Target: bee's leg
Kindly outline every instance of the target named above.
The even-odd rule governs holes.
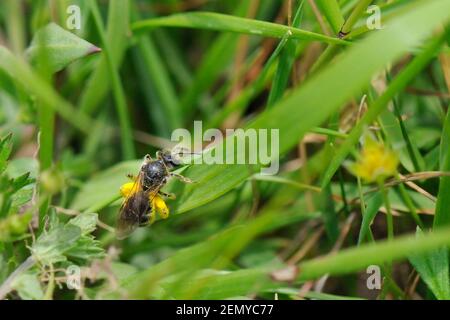
[[[188,183],[193,183],[195,182],[190,179],[179,174],[174,173],[170,173],[170,176],[173,177],[174,177],[178,179],[183,182]]]
[[[169,215],[169,209],[166,204],[164,200],[158,195],[156,195],[153,201],[153,207],[162,219],[167,219]]]
[[[149,162],[153,161],[152,157],[148,154],[146,154],[144,158],[144,161],[148,163]]]
[[[134,175],[129,173],[128,175],[127,173],[127,176],[130,180],[135,181],[137,180],[137,176]]]
[[[176,195],[172,193],[167,193],[163,191],[160,190],[159,193],[161,195],[167,197],[167,198],[172,200],[176,199]]]
[[[155,220],[155,210],[154,208],[150,210],[149,211],[149,212],[140,218],[140,221],[139,226],[144,227],[153,224]]]
[[[135,184],[134,182],[130,182],[123,184],[120,188],[120,193],[122,196],[123,197],[128,197],[130,195]]]

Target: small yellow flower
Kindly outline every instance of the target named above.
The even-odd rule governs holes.
[[[381,143],[374,140],[374,139],[367,135],[364,142],[364,145],[361,151],[357,162],[352,164],[349,169],[352,173],[367,182],[381,181],[393,175],[397,172],[398,158],[396,154]]]

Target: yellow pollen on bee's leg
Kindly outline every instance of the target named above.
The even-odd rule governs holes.
[[[164,201],[160,196],[156,195],[153,201],[154,207],[162,219],[167,219],[169,215],[169,209]]]
[[[121,197],[125,197],[129,196],[132,191],[135,184],[134,182],[130,182],[123,184],[120,188],[120,194],[123,196]]]

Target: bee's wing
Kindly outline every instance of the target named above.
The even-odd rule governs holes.
[[[123,239],[130,235],[139,225],[139,212],[136,212],[135,203],[139,200],[137,196],[142,187],[141,185],[142,177],[142,173],[140,172],[134,183],[132,188],[128,196],[124,200],[120,208],[118,217],[116,225],[116,235],[118,239]]]

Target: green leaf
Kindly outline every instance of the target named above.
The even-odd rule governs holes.
[[[383,202],[383,200],[382,196],[380,192],[377,192],[367,203],[367,207],[364,214],[359,234],[358,241],[358,245],[359,245],[363,242],[367,235],[370,229],[370,226],[376,215]]]
[[[106,36],[110,49],[110,54],[115,66],[120,67],[124,54],[128,45],[129,23],[129,0],[113,1],[109,6]],[[111,83],[106,56],[102,55],[97,63],[93,72],[89,78],[80,98],[80,110],[85,113],[89,114],[93,113],[109,91]]]
[[[47,232],[43,232],[39,237],[31,249],[32,254],[35,260],[38,261],[44,265],[48,265],[67,260],[65,253],[74,246],[76,242],[81,236],[81,230],[77,225],[68,224],[64,226],[60,224]]]
[[[63,98],[48,84],[46,80],[39,76],[28,64],[23,61],[20,57],[16,56],[3,46],[0,46],[0,69],[3,70],[11,76],[18,84],[27,89],[27,91],[31,96],[35,96],[43,104],[38,104],[41,105],[48,106],[60,114],[65,120],[76,128],[85,133],[90,132],[93,123],[92,120],[82,113],[77,112],[74,106]]]
[[[123,287],[131,291],[132,296],[140,298],[147,297],[150,288],[158,282],[167,277],[179,274],[181,279],[189,280],[191,273],[199,269],[210,267],[220,268],[228,264],[231,259],[248,245],[252,239],[259,235],[305,219],[311,218],[311,215],[296,211],[295,213],[280,215],[279,212],[265,214],[258,217],[253,220],[240,225],[229,228],[205,241],[177,251],[175,254],[142,272],[136,274],[123,281]],[[199,283],[195,290],[200,290],[206,283]],[[178,283],[173,289],[179,288]],[[223,253],[218,257],[217,252]],[[249,287],[247,290],[252,291]]]
[[[436,208],[433,227],[436,228],[441,226],[450,224],[450,196],[449,198],[450,190],[450,177],[441,177],[440,179],[438,195],[436,204]],[[442,133],[442,140],[440,146],[440,170],[444,172],[450,172],[450,112],[448,112],[445,121],[444,127]]]
[[[341,29],[345,21],[340,9],[339,5],[337,0],[316,0],[317,5],[328,21],[332,28],[334,33],[337,35]]]
[[[24,214],[18,215],[20,214],[13,214],[3,219],[0,219],[0,242],[12,242],[27,236],[26,231],[27,233],[28,225],[32,218],[32,214],[33,213],[29,212]]]
[[[298,41],[288,39],[286,44],[280,56],[277,68],[277,72],[275,74],[267,103],[267,107],[271,106],[280,99],[283,95],[287,86],[291,72],[296,56],[296,50]],[[295,16],[293,20],[292,26],[297,28],[300,27],[302,15],[303,15],[303,7],[304,1],[301,1],[296,12]]]
[[[86,235],[92,232],[96,229],[96,225],[98,220],[98,214],[96,213],[83,213],[71,219],[68,223],[77,226],[81,229],[82,235]]]
[[[269,22],[255,20],[217,13],[205,12],[191,12],[187,13],[176,14],[164,17],[151,19],[135,22],[132,26],[133,31],[144,31],[152,28],[165,26],[166,27],[181,27],[233,32],[263,36],[268,37],[282,38],[287,34],[291,33],[290,37],[293,39],[298,39],[306,41],[320,41],[332,44],[341,44],[345,46],[346,42],[336,38],[329,37],[319,34],[278,24]]]
[[[12,146],[11,142],[12,134],[10,134],[5,137],[6,138],[0,139],[0,174],[2,174],[5,170],[7,166],[7,161],[12,150]]]
[[[336,254],[315,258],[304,262],[299,265],[299,271],[298,280],[305,280],[316,279],[326,274],[334,275],[345,274],[358,271],[365,268],[370,265],[379,265],[389,262],[408,258],[414,254],[418,255],[435,250],[444,246],[450,245],[450,227],[443,227],[418,238],[414,235],[400,236],[391,241],[387,240],[379,241],[376,243],[365,244],[358,247],[345,249]]]
[[[45,52],[48,58],[49,67],[52,73],[57,72],[63,69],[72,62],[88,55],[100,52],[101,50],[92,44],[80,38],[74,34],[62,28],[55,23],[51,23],[36,32],[30,46],[27,50],[27,54],[31,62],[38,63],[38,56],[40,55],[39,51]]]
[[[87,182],[83,186],[76,196],[71,206],[74,210],[84,210],[119,195],[119,190],[121,185],[129,181],[126,175],[129,174],[137,174],[141,165],[142,161],[134,160],[120,163],[94,176]]]
[[[399,156],[400,163],[410,172],[421,171],[419,170],[415,170],[414,164],[410,156],[407,145],[405,141],[399,121],[391,111],[386,108],[380,115],[379,120],[383,130],[388,138],[387,138],[395,151]],[[424,161],[419,152],[417,147],[415,143],[411,142],[411,147],[414,154],[416,158],[419,163],[419,168],[424,168]]]
[[[90,260],[96,258],[100,258],[104,256],[104,251],[101,247],[99,241],[96,240],[89,234],[95,230],[98,217],[96,213],[83,213],[71,219],[64,225],[56,221],[51,226],[50,231],[44,231],[39,237],[31,249],[34,259],[45,265],[51,264],[62,261],[66,261],[69,258],[79,260]]]
[[[262,292],[271,289],[279,288],[280,283],[274,282],[267,276],[275,268],[255,268],[253,269],[246,269],[235,271],[228,271],[206,270],[199,272],[185,282],[183,286],[177,287],[175,291],[171,290],[170,283],[162,284],[161,287],[166,290],[168,296],[172,296],[176,299],[199,299],[203,300],[216,299],[225,299],[240,296],[245,296]],[[208,285],[199,286],[198,285],[203,283]],[[198,286],[197,290],[192,289]]]
[[[409,259],[419,273],[422,278],[438,300],[449,300],[450,298],[449,260],[447,247],[443,247],[426,253],[421,255],[412,255]],[[423,232],[418,229],[416,235],[419,240],[423,235]]]
[[[204,54],[198,67],[197,68],[191,85],[184,90],[181,96],[181,103],[185,116],[191,115],[199,101],[203,92],[207,91],[215,82],[223,71],[223,67],[231,62],[236,51],[236,47],[239,39],[239,35],[231,33],[225,33],[218,36],[209,46]],[[248,10],[250,2],[246,1],[241,1],[233,11],[233,16],[243,16]]]
[[[17,291],[21,299],[26,300],[42,300],[44,297],[44,293],[39,280],[37,274],[33,273],[33,274],[29,273],[25,273],[20,275],[16,278],[12,284],[12,288]]]

